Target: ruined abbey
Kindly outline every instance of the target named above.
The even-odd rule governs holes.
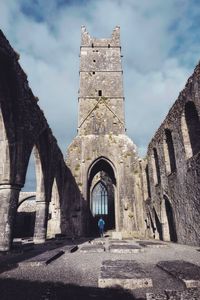
[[[150,238],[192,245],[200,245],[200,113],[200,63],[195,69],[182,91],[150,142],[145,159],[138,157],[135,145],[126,133],[124,111],[123,75],[121,61],[120,28],[116,26],[110,39],[98,39],[91,37],[83,25],[81,32],[80,67],[80,86],[78,96],[78,128],[77,135],[68,147],[66,157],[62,153],[35,96],[29,87],[27,77],[19,64],[19,56],[12,48],[1,31],[0,34],[0,103],[1,107],[0,126],[0,251],[11,250],[13,237],[32,236],[35,243],[44,243],[47,238],[52,238],[59,234],[76,238],[82,236],[95,236],[97,229],[97,220],[102,215],[106,222],[106,230],[115,236],[134,238]],[[34,152],[36,169],[36,190],[31,193],[20,192],[25,183],[27,168],[32,150]]]

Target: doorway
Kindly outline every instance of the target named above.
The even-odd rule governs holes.
[[[113,168],[110,163],[105,158],[101,158],[94,162],[91,167],[89,171],[88,182],[88,187],[89,209],[89,218],[88,231],[89,235],[98,235],[98,226],[97,226],[99,218],[102,217],[105,222],[105,230],[115,230],[115,197],[116,183],[115,176]]]

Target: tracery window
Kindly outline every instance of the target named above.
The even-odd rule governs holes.
[[[93,216],[98,215],[107,215],[108,213],[108,195],[106,187],[102,182],[97,183],[92,191],[92,194],[91,209]]]

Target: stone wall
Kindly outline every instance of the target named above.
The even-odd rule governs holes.
[[[66,167],[62,153],[38,103],[38,98],[34,96],[28,84],[27,76],[18,63],[19,55],[12,48],[0,30],[0,198],[1,202],[0,215],[0,251],[5,251],[10,250],[14,229],[20,190],[24,186],[27,168],[32,150],[35,156],[36,172],[36,181],[37,185],[36,192],[34,241],[39,243],[45,241],[47,229],[47,224],[49,213],[49,203],[55,201],[54,192],[52,198],[52,191],[53,183],[55,182],[59,199],[57,199],[60,218],[57,222],[60,231],[64,233],[69,230],[66,224],[72,222],[68,220],[71,201],[69,189],[78,193],[78,188],[69,169]],[[56,233],[54,229],[53,234]]]
[[[175,241],[186,244],[199,245],[200,241],[200,174],[200,98],[200,65],[197,65],[192,76],[188,80],[184,90],[182,91],[154,136],[149,145],[146,159],[143,163],[144,201],[145,199],[148,224],[151,229],[151,235],[155,234],[156,238]]]
[[[200,245],[200,207],[199,203],[200,187],[200,121],[200,65],[198,65],[186,85],[148,146],[147,158],[141,161],[137,156],[136,147],[125,133],[124,102],[122,80],[121,55],[119,26],[114,29],[111,38],[105,39],[92,38],[83,26],[81,38],[81,51],[78,134],[72,142],[68,149],[66,163],[43,113],[38,104],[38,98],[34,96],[28,85],[27,77],[18,62],[19,56],[12,48],[0,30],[0,195],[1,204],[0,211],[0,251],[6,251],[10,249],[14,232],[15,220],[20,197],[20,190],[24,185],[29,161],[32,150],[35,156],[36,170],[36,201],[30,206],[23,202],[19,212],[27,211],[34,214],[34,242],[39,243],[44,242],[47,235],[52,238],[58,233],[76,236],[80,236],[88,233],[88,229],[91,224],[90,197],[91,190],[98,181],[98,172],[103,172],[110,177],[108,181],[114,191],[115,203],[115,229],[126,234],[164,239],[187,244]]]

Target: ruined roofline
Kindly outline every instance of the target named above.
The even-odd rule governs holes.
[[[121,27],[117,26],[113,29],[112,36],[109,38],[103,38],[97,39],[99,38],[91,37],[90,35],[87,31],[85,26],[83,24],[81,27],[81,47],[109,47],[107,46],[114,47],[120,47],[120,28]]]
[[[13,48],[1,29],[0,30],[0,56],[6,57],[10,63],[13,69],[13,73],[16,77],[18,82],[18,86],[20,89],[20,95],[17,100],[19,106],[22,106],[24,110],[31,106],[32,114],[28,121],[25,118],[25,113],[22,119],[22,125],[24,126],[28,124],[31,124],[32,129],[34,125],[34,118],[37,117],[39,121],[38,126],[35,130],[34,128],[34,133],[37,137],[35,142],[37,142],[39,137],[43,134],[44,131],[47,131],[49,138],[54,149],[55,154],[61,158],[59,159],[64,161],[64,156],[58,144],[56,137],[55,137],[51,128],[48,123],[43,111],[38,104],[39,98],[34,95],[32,90],[29,85],[28,77],[21,65],[19,61],[20,59],[20,55]]]
[[[187,80],[185,86],[181,92],[179,94],[177,98],[173,104],[170,108],[164,119],[158,128],[148,144],[147,149],[146,155],[148,155],[149,151],[151,150],[152,146],[159,138],[159,137],[164,129],[170,129],[171,120],[178,120],[183,111],[184,111],[185,103],[189,101],[194,101],[194,86],[196,82],[197,81],[198,81],[200,86],[200,60],[194,69],[194,70],[192,74]]]

